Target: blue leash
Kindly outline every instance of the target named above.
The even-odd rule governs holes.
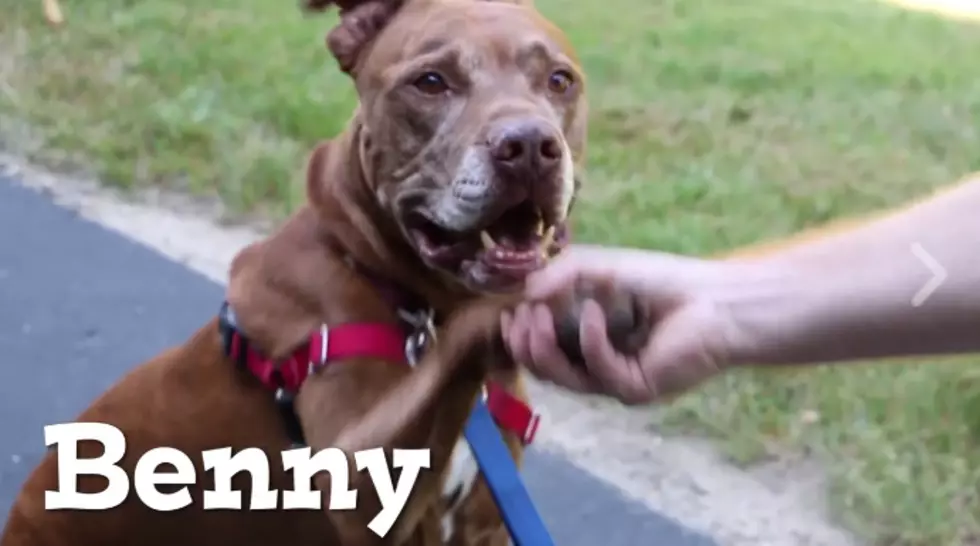
[[[523,483],[518,469],[485,402],[480,398],[465,426],[464,435],[489,488],[515,546],[554,546],[554,543],[529,494]]]

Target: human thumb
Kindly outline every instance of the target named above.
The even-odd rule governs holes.
[[[701,306],[690,306],[681,308],[662,317],[654,327],[651,337],[639,360],[646,385],[655,393],[656,401],[667,401],[686,392],[719,373],[725,365],[725,347],[716,318],[711,310]]]
[[[635,257],[643,255],[634,250],[588,245],[576,245],[567,249],[540,270],[532,273],[527,277],[525,285],[525,296],[531,299],[539,299],[546,298],[572,284],[578,279],[627,281],[631,283],[635,280],[630,278],[629,269],[636,261]]]
[[[711,265],[698,259],[661,252],[638,249],[579,245],[568,249],[541,270],[533,273],[526,280],[525,295],[531,299],[539,299],[548,297],[579,279],[610,281],[619,287],[646,299],[652,299],[651,304],[659,307],[672,305],[681,296],[685,286],[711,272]]]

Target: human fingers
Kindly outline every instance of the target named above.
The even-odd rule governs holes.
[[[581,368],[573,365],[558,344],[553,315],[548,307],[541,303],[532,307],[531,315],[532,325],[532,331],[529,339],[530,359],[533,363],[539,377],[546,377],[554,383],[569,389],[581,392],[594,393],[600,390],[600,384]]]
[[[527,365],[530,359],[529,341],[530,331],[530,305],[523,303],[515,308],[512,313],[503,313],[502,318],[502,332],[504,340],[511,357],[515,362]]]
[[[505,310],[501,313],[500,320],[500,325],[501,337],[506,350],[513,360],[514,358],[514,352],[511,346],[511,334],[514,329],[514,318],[513,311],[509,310]]]
[[[606,393],[628,404],[637,404],[649,401],[653,394],[647,384],[635,355],[624,355],[617,352],[608,338],[605,316],[600,306],[592,300],[586,300],[583,304],[581,316],[580,335],[582,352],[587,366],[588,374],[600,383]]]
[[[538,324],[534,320],[531,306],[525,303],[517,306],[512,314],[508,313],[502,316],[505,342],[514,362],[522,366],[536,377],[581,392],[595,392],[595,386],[589,384],[586,376],[567,373],[571,366],[560,361],[555,366],[555,356],[542,351],[539,345],[536,350],[543,358],[536,358],[531,351],[531,341],[543,334],[555,340],[554,326],[545,321],[552,319],[548,311],[547,319]]]

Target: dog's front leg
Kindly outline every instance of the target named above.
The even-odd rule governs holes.
[[[416,545],[416,529],[441,497],[442,471],[448,467],[452,452],[484,382],[491,360],[505,357],[499,334],[500,305],[475,305],[451,316],[442,331],[438,342],[415,368],[393,373],[389,363],[384,371],[367,362],[328,368],[308,383],[297,402],[309,443],[317,448],[338,447],[351,457],[358,451],[383,447],[390,457],[392,449],[430,448],[430,469],[421,471],[396,522],[383,539],[367,529],[367,524],[383,508],[374,485],[364,474],[358,474],[350,457],[351,486],[358,488],[358,510],[328,513],[343,537],[342,544],[401,544],[410,539]],[[360,395],[338,414],[336,406],[329,403],[346,392],[345,400],[351,400],[349,393],[356,384]],[[322,474],[316,482],[322,491],[329,491],[331,476]]]
[[[345,453],[347,464],[347,489],[357,492],[356,508],[351,510],[328,510],[327,515],[339,536],[339,542],[345,546],[392,544],[418,543],[417,529],[439,496],[440,470],[446,468],[451,454],[452,442],[445,439],[457,437],[479,388],[479,377],[469,381],[461,377],[452,377],[452,389],[445,390],[431,367],[424,360],[416,371],[406,367],[393,369],[390,363],[364,361],[329,367],[308,380],[296,401],[296,405],[307,441],[315,453],[327,448],[337,448]],[[389,474],[395,450],[412,450],[430,449],[427,468],[397,468]],[[340,476],[322,472],[314,476],[314,484],[329,504],[332,487],[344,485]],[[358,460],[369,465],[358,469]],[[339,408],[336,400],[346,401]],[[385,455],[380,459],[377,449]]]

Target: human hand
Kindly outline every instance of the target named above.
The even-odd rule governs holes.
[[[579,392],[611,395],[628,404],[639,404],[679,394],[714,375],[730,364],[733,352],[748,342],[730,312],[730,304],[740,299],[740,291],[758,291],[760,276],[752,266],[691,258],[639,250],[578,246],[569,249],[544,269],[531,275],[526,284],[526,302],[501,317],[504,340],[513,358],[538,377]],[[556,329],[553,315],[544,301],[557,296],[584,281],[628,292],[637,301],[648,328],[636,354],[623,354],[615,349],[607,334],[607,318],[598,302],[587,300],[582,304],[577,335],[583,363],[575,364],[561,348],[562,328]]]

